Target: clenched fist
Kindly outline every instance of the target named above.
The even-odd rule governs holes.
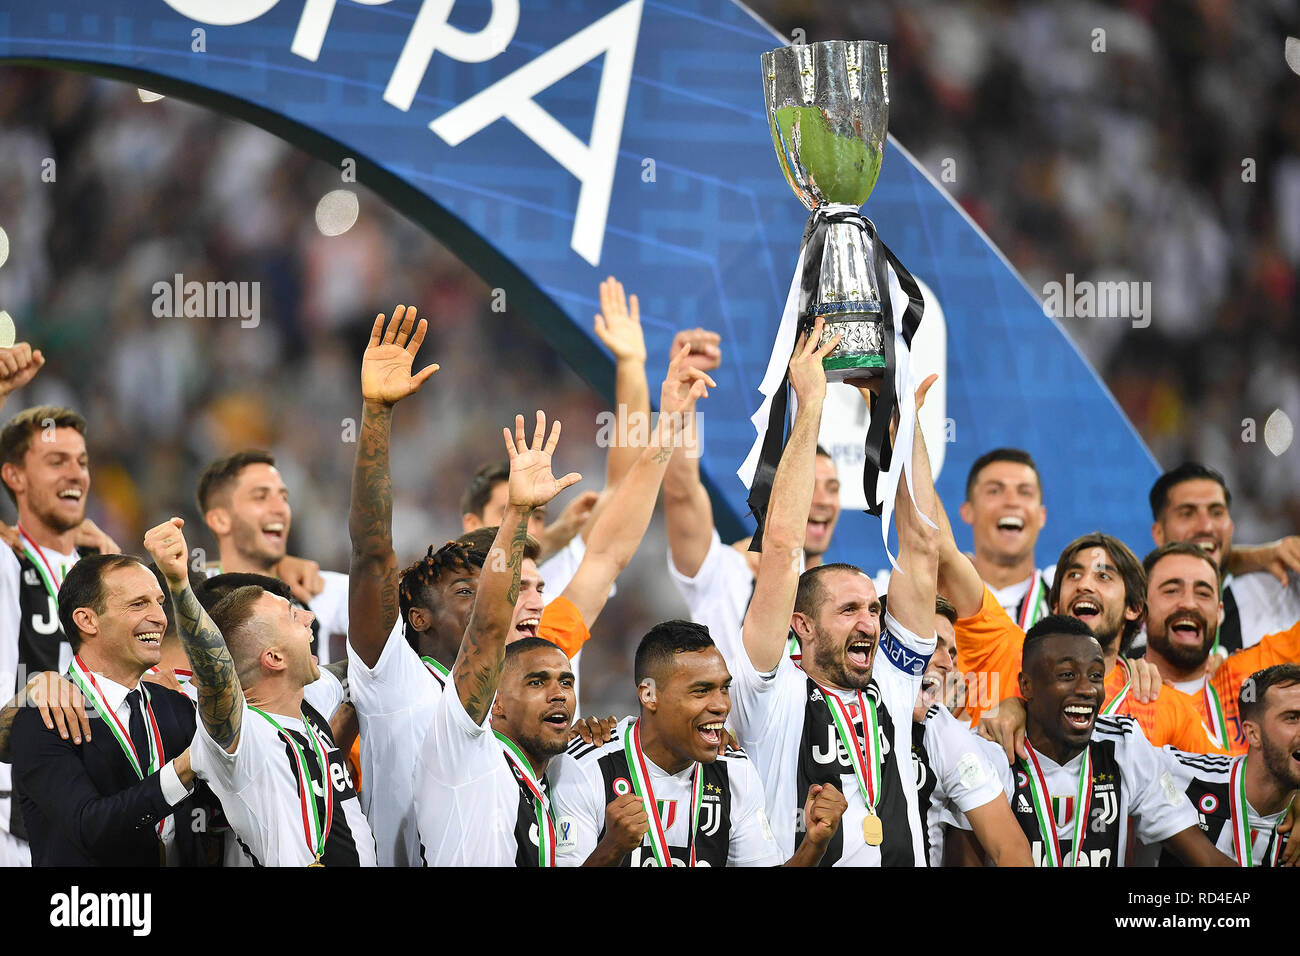
[[[188,549],[182,530],[185,520],[176,516],[168,521],[154,527],[147,532],[144,539],[144,545],[172,587],[188,582]]]
[[[629,853],[640,845],[648,831],[649,821],[642,798],[633,794],[624,794],[608,804],[606,810],[605,836],[603,842],[607,841],[622,854]]]
[[[817,845],[826,845],[838,828],[843,814],[847,808],[847,801],[840,791],[831,784],[810,786],[804,810],[804,817],[806,825],[806,838]]]

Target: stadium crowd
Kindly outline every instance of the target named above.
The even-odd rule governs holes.
[[[853,566],[822,563],[839,512],[834,468],[815,443],[826,382],[815,345],[801,341],[790,364],[799,409],[775,481],[761,551],[719,539],[696,463],[679,445],[727,342],[704,330],[681,330],[670,356],[646,356],[634,300],[611,278],[597,293],[597,333],[619,363],[617,404],[648,414],[652,388],[663,413],[641,443],[598,449],[585,431],[602,407],[533,333],[489,308],[490,290],[417,229],[367,196],[355,226],[339,237],[300,226],[339,175],[254,130],[169,100],[147,103],[111,84],[16,70],[0,88],[5,169],[11,260],[0,269],[0,294],[24,322],[18,345],[0,351],[0,477],[18,515],[0,553],[0,864],[11,865],[1295,865],[1294,792],[1300,785],[1300,537],[1300,497],[1278,469],[1251,468],[1233,439],[1242,417],[1280,407],[1300,421],[1292,271],[1300,253],[1291,126],[1285,66],[1250,75],[1252,94],[1228,97],[1235,47],[1268,35],[1264,15],[1226,19],[1216,4],[1184,5],[1206,47],[1164,24],[1164,4],[1102,6],[895,4],[817,12],[781,3],[773,21],[822,35],[873,35],[890,43],[894,96],[927,106],[902,113],[892,131],[936,173],[950,154],[964,172],[948,186],[1036,288],[1064,273],[1152,279],[1160,315],[1146,336],[1070,327],[1161,459],[1174,466],[1149,490],[1153,542],[1144,559],[1101,529],[1087,529],[1058,556],[1035,554],[1045,494],[1030,454],[993,448],[971,465],[963,502],[940,502],[918,430],[896,504],[900,562],[885,591]],[[159,321],[139,308],[156,278],[180,260],[187,279],[246,277],[263,288],[261,325]],[[1088,35],[1095,24],[1108,30],[1108,67],[1033,38]],[[412,290],[415,307],[365,315],[394,286]],[[438,408],[436,475],[416,402]],[[958,549],[949,521],[958,514],[975,529],[973,555]],[[508,394],[475,388],[504,364],[514,369]],[[1241,156],[1257,158],[1260,179],[1241,196]],[[42,189],[43,158],[53,158],[63,189]],[[514,406],[525,395],[547,395],[538,417]],[[970,19],[937,41],[937,16]],[[362,407],[331,383],[361,380]],[[999,109],[1018,90],[1035,109]],[[346,525],[337,489],[351,486]]]

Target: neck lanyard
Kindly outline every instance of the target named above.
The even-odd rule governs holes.
[[[1116,713],[1124,703],[1130,690],[1132,682],[1131,672],[1122,657],[1117,662],[1117,667],[1122,667],[1127,680],[1111,701],[1104,705],[1100,712],[1103,716]]]
[[[1205,711],[1211,735],[1215,743],[1224,750],[1230,749],[1230,742],[1226,719],[1221,700],[1208,675],[1204,681],[1202,693]]]
[[[1047,852],[1044,859],[1046,865],[1056,867],[1066,866],[1060,847],[1055,818],[1051,810],[1050,793],[1036,753],[1027,739],[1024,744],[1030,759],[1020,759],[1021,767],[1026,773],[1038,823]],[[1073,829],[1072,850],[1069,865],[1074,868],[1081,853],[1092,790],[1092,771],[1091,748],[1090,744],[1084,751],[1079,775]]]
[[[334,814],[334,790],[330,778],[328,758],[314,729],[306,716],[302,716],[305,732],[312,744],[311,749],[319,761],[322,783],[325,794],[325,811],[323,818],[316,804],[306,753],[296,739],[269,714],[250,704],[248,708],[264,717],[289,744],[296,765],[303,826],[307,846],[314,859],[310,866],[323,866],[321,860],[332,825]]]
[[[538,780],[534,777],[527,759],[514,742],[500,732],[493,732],[501,744],[507,761],[515,768],[522,785],[533,797],[539,837],[539,867],[555,867],[555,827],[549,801]]]
[[[19,524],[18,529],[22,540],[24,553],[35,567],[48,593],[57,605],[58,594],[62,581],[62,577],[56,577],[52,568],[41,549],[26,531]]]
[[[1047,590],[1042,574],[1035,569],[1030,584],[1021,606],[1018,624],[1022,631],[1027,631],[1038,619],[1038,610],[1044,599]]]
[[[149,749],[147,763],[142,761],[129,732],[109,705],[103,692],[91,671],[77,654],[70,665],[68,673],[105,723],[121,748],[137,777],[142,780],[158,771],[161,764],[163,749],[160,732],[147,689],[142,682],[139,686],[144,710]],[[156,829],[161,837],[165,821],[158,821]]]
[[[1254,866],[1248,803],[1245,790],[1245,768],[1248,757],[1244,756],[1234,764],[1230,775],[1229,798],[1234,856],[1240,866],[1248,868]],[[1277,824],[1281,822],[1290,806],[1290,802],[1275,821],[1263,865],[1276,868],[1283,840],[1277,835]]]
[[[651,824],[648,833],[656,864],[661,867],[671,867],[672,863],[665,831],[651,782],[648,766],[641,744],[639,731],[640,717],[624,735],[624,750],[636,795],[641,797]],[[702,797],[703,777],[698,760],[692,770],[689,853],[688,866],[693,867],[697,866],[696,841]]]
[[[883,828],[876,810],[880,795],[880,788],[883,775],[883,754],[879,742],[879,720],[875,702],[858,691],[857,696],[859,711],[862,715],[865,741],[859,740],[846,707],[841,699],[825,687],[814,681],[827,704],[841,742],[849,755],[858,786],[866,807],[863,829],[864,840],[868,845],[879,846],[883,840]]]

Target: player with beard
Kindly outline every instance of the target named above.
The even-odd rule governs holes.
[[[1149,497],[1153,517],[1152,536],[1157,547],[1175,541],[1191,542],[1203,548],[1217,565],[1222,584],[1223,619],[1214,640],[1220,656],[1254,646],[1265,635],[1289,629],[1300,617],[1300,536],[1292,536],[1261,546],[1233,546],[1234,526],[1230,514],[1231,496],[1222,474],[1201,464],[1188,462],[1162,475],[1152,487]]]
[[[562,651],[524,643],[511,674],[519,677],[502,685],[507,639],[515,612],[529,513],[581,478],[574,472],[556,480],[550,466],[561,430],[557,420],[547,438],[545,416],[539,411],[531,447],[525,439],[523,415],[516,416],[514,435],[504,430],[511,467],[508,502],[492,550],[504,558],[486,561],[478,577],[472,614],[449,679],[453,685],[438,697],[417,754],[414,778],[415,804],[422,860],[428,865],[555,866],[555,831],[545,774],[549,759],[566,749],[572,714],[572,673]],[[491,731],[483,722],[492,715]]]
[[[1011,448],[997,448],[982,455],[971,465],[966,484],[966,497],[959,510],[960,518],[972,527],[974,546],[973,562],[977,571],[998,602],[1023,631],[1050,612],[1047,594],[1054,581],[1055,566],[1037,570],[1034,563],[1036,542],[1046,520],[1041,481],[1036,465],[1027,451]]]
[[[1223,606],[1220,600],[1219,565],[1199,545],[1173,541],[1152,551],[1144,560],[1147,577],[1147,659],[1157,667],[1165,681],[1190,697],[1215,738],[1234,756],[1247,752],[1248,742],[1237,705],[1243,682],[1252,674],[1269,666],[1300,661],[1300,620],[1285,631],[1265,636],[1255,645],[1229,655],[1211,675],[1208,664]]]
[[[755,591],[759,556],[749,550],[752,538],[743,538],[730,545],[723,544],[715,525],[710,497],[700,478],[699,449],[689,455],[675,455],[664,481],[664,510],[669,547],[668,570],[687,606],[690,619],[706,626],[734,673],[745,654],[738,639],[747,607]],[[829,549],[840,512],[840,483],[834,460],[826,450],[816,445],[815,482],[808,509],[803,518],[804,532],[799,551],[800,570],[818,567]],[[697,329],[680,331],[674,339],[673,352],[690,347],[689,363],[708,372],[721,365],[720,337],[716,332]],[[688,424],[689,434],[699,436],[698,425]],[[798,659],[798,646],[791,640],[789,650]]]
[[[1077,538],[1061,552],[1047,602],[1053,613],[1070,615],[1085,623],[1104,649],[1106,699],[1103,712],[1135,717],[1150,741],[1157,746],[1171,745],[1192,753],[1221,752],[1194,706],[1182,695],[1162,686],[1160,675],[1150,664],[1120,656],[1140,626],[1145,600],[1145,574],[1135,555],[1118,539],[1097,531]],[[1015,698],[1024,634],[979,579],[971,562],[946,533],[940,567],[940,587],[962,614],[956,625],[959,667],[967,673],[977,675],[975,683],[989,691],[986,698],[975,701],[969,708],[977,721],[985,709],[995,710],[988,733],[1000,740],[1023,737],[1023,709]]]
[[[72,648],[60,626],[57,595],[66,573],[88,549],[79,546],[79,530],[86,519],[86,498],[91,483],[83,417],[68,408],[40,405],[17,413],[0,432],[0,478],[16,509],[24,556],[19,557],[8,547],[0,547],[0,700],[9,700],[18,688],[18,681],[44,671],[66,672],[73,658]],[[17,801],[11,797],[11,765],[0,763],[0,865],[28,865],[30,858]],[[0,380],[0,395],[7,396],[14,382],[36,373],[30,364],[17,375],[9,372]],[[15,350],[0,350],[0,360],[10,358]]]
[[[191,752],[195,774],[211,787],[231,828],[255,866],[374,866],[375,843],[347,771],[345,757],[331,736],[328,717],[343,700],[343,688],[334,680],[329,700],[311,699],[306,690],[323,678],[310,648],[312,614],[257,586],[239,587],[218,601],[209,617],[188,583],[189,550],[183,534],[183,519],[174,518],[149,530],[144,544],[167,579],[174,607],[177,629],[191,663],[200,719]]]
[[[1026,756],[1019,761],[1014,774],[1014,814],[1030,843],[1035,866],[1124,866],[1130,864],[1130,831],[1145,845],[1161,844],[1189,866],[1232,866],[1232,861],[1214,848],[1198,826],[1195,809],[1174,782],[1163,753],[1150,745],[1133,717],[1099,715],[1105,696],[1103,651],[1084,622],[1055,614],[1042,620],[1026,634],[1019,685],[1027,710]]]
[[[1199,812],[1201,827],[1216,847],[1243,867],[1293,865],[1300,851],[1286,835],[1290,828],[1281,825],[1294,805],[1300,782],[1300,665],[1282,663],[1255,673],[1244,682],[1238,706],[1249,749],[1245,755],[1230,757],[1189,755],[1167,747],[1176,786],[1182,789]],[[1158,858],[1158,865],[1177,866],[1181,862],[1169,852],[1147,854]]]
[[[693,622],[669,621],[656,625],[643,637],[636,652],[634,670],[640,702],[640,715],[622,720],[614,739],[602,746],[576,741],[552,769],[553,796],[559,840],[557,859],[561,866],[774,866],[783,862],[764,810],[763,784],[744,753],[725,744],[731,677],[706,628]],[[847,804],[833,785],[810,787],[804,810],[812,825],[787,866],[817,866]]]
[[[295,560],[286,556],[292,516],[288,490],[270,452],[247,449],[209,464],[199,480],[196,498],[200,515],[219,543],[219,565],[209,573],[251,573],[278,578],[283,562]],[[323,664],[340,657],[348,629],[347,576],[336,572],[318,571],[323,588],[307,602],[297,602],[314,614],[315,652]]]
[[[895,510],[899,545],[898,570],[892,578],[890,612],[883,617],[872,580],[858,568],[845,564],[824,564],[799,574],[816,480],[816,441],[827,384],[821,360],[840,341],[838,335],[817,349],[823,323],[819,317],[811,333],[800,338],[788,367],[799,408],[774,478],[756,587],[743,625],[744,652],[732,665],[733,725],[765,783],[765,800],[783,856],[792,856],[803,821],[804,796],[814,784],[832,784],[847,797],[844,823],[826,849],[821,866],[922,866],[926,863],[914,772],[909,757],[911,716],[927,661],[934,649],[933,626],[937,545],[932,524],[937,506],[921,431],[915,430],[907,481],[899,482]],[[788,655],[785,642],[792,627],[802,649],[802,669]]]
[[[944,702],[944,689],[959,686],[954,669],[956,609],[944,597],[937,597],[935,613],[936,649],[927,667],[912,715],[912,757],[916,767],[919,802],[924,814],[926,855],[931,866],[945,865],[945,829],[955,827],[972,832],[976,844],[970,856],[958,864],[955,852],[949,855],[946,865],[981,865],[983,856],[998,866],[1031,866],[1029,847],[1012,814],[1008,794],[1004,792],[998,766],[1006,761],[1000,747],[975,735],[967,725],[955,718]]]
[[[481,571],[491,547],[481,528],[430,553],[398,578],[391,536],[392,496],[388,462],[392,407],[418,389],[431,371],[411,376],[412,363],[428,324],[400,305],[386,331],[380,315],[362,362],[363,413],[349,523],[353,552],[350,584],[354,588],[349,652],[351,693],[361,722],[363,778],[375,782],[363,791],[384,864],[411,865],[419,861],[410,771],[474,608]],[[510,640],[539,636],[560,646],[581,645],[608,597],[613,580],[630,559],[649,524],[659,484],[675,439],[671,415],[663,417],[650,447],[642,450],[593,527],[580,570],[562,596],[543,608],[534,540],[525,534],[521,548],[520,587],[509,629]],[[685,368],[683,355],[671,364],[661,396],[663,409],[691,407],[712,383],[705,374]]]

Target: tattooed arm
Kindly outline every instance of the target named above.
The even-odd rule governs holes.
[[[144,545],[167,580],[173,603],[177,632],[191,664],[194,684],[198,692],[198,713],[205,729],[215,742],[232,754],[238,745],[243,713],[243,692],[232,656],[221,634],[190,588],[187,568],[188,548],[182,531],[184,519],[175,517],[145,533]]]
[[[686,445],[681,454],[694,453],[691,445],[694,408],[698,399],[707,396],[707,388],[716,384],[706,373],[687,364],[689,348],[683,348],[673,358],[661,390],[660,419],[650,444],[640,452],[631,468],[616,487],[609,502],[600,512],[588,536],[586,553],[573,579],[562,594],[578,608],[587,629],[591,628],[608,599],[610,588],[638,548],[651,520],[660,486],[677,445]]]
[[[516,416],[515,437],[504,431],[510,461],[509,496],[494,543],[481,572],[474,605],[451,675],[458,695],[469,717],[479,725],[486,717],[497,688],[504,657],[507,634],[519,594],[523,554],[527,539],[527,520],[533,508],[546,504],[561,491],[580,480],[580,475],[571,472],[558,480],[551,475],[551,459],[562,428],[557,420],[544,447],[545,415],[539,410],[532,448],[525,442],[523,415]]]
[[[349,643],[367,667],[375,667],[399,615],[397,561],[392,542],[392,487],[389,463],[390,436],[393,405],[415,392],[439,367],[433,364],[412,377],[411,367],[428,328],[425,319],[415,325],[417,310],[398,305],[385,331],[383,313],[377,316],[362,360],[361,377],[364,406],[353,477],[349,518],[351,549],[349,572]]]

